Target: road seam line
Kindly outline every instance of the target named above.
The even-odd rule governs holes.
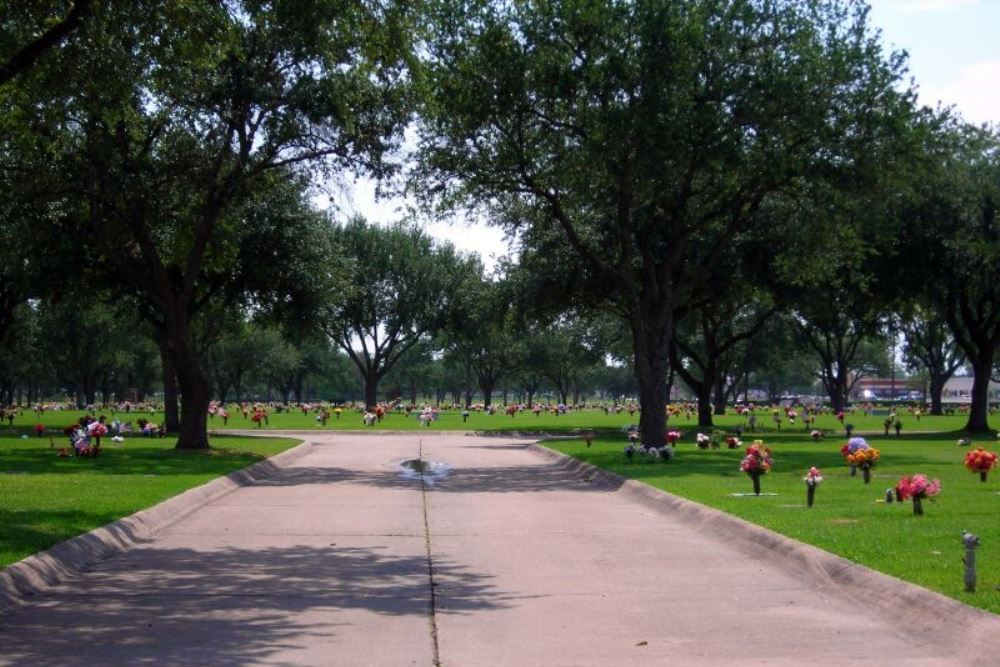
[[[425,536],[425,544],[427,565],[430,588],[429,618],[433,651],[433,667],[441,667],[438,637],[438,629],[436,619],[436,588],[431,543],[427,497],[427,487],[423,467],[421,467],[420,472],[421,493]],[[418,459],[423,462],[422,437],[418,442]]]

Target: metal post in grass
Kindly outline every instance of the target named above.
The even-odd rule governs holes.
[[[963,534],[963,542],[966,550],[963,561],[965,565],[964,580],[966,592],[975,592],[977,579],[976,562],[976,550],[980,545],[980,541],[979,537],[966,531]]]

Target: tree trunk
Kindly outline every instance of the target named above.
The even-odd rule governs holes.
[[[727,393],[724,379],[718,379],[713,388],[713,398],[712,396],[713,412],[716,415],[724,415],[726,406]]]
[[[201,366],[201,360],[190,338],[186,322],[177,330],[169,334],[170,355],[174,361],[178,387],[181,397],[180,431],[176,448],[181,449],[208,449],[207,412],[210,399],[210,384]]]
[[[178,406],[178,396],[176,367],[168,345],[164,340],[160,345],[164,392],[164,425],[167,431],[175,433],[180,431],[180,422]]]
[[[974,374],[969,417],[965,430],[972,432],[990,432],[988,421],[988,395],[990,378],[992,369],[992,355],[982,355],[977,363],[973,363],[973,370]]]
[[[930,404],[930,414],[938,416],[942,415],[942,396],[944,387],[946,383],[946,379],[940,376],[932,375],[929,382]]]
[[[707,383],[702,383],[696,392],[698,411],[698,423],[699,427],[714,427],[713,419],[712,386]]]
[[[492,400],[492,393],[494,388],[492,383],[485,382],[480,384],[480,388],[482,392],[483,396],[483,403],[484,407],[490,407]]]
[[[641,411],[640,418],[640,428],[643,444],[658,447],[662,445],[666,429],[666,415],[665,408],[667,401],[666,387],[669,369],[668,357],[668,348],[672,331],[672,320],[668,317],[661,328],[650,330],[644,317],[637,313],[630,324],[632,330],[636,380],[638,384]]]
[[[377,389],[378,379],[374,373],[367,373],[364,377],[364,392],[366,409],[373,410],[377,405]]]
[[[831,408],[834,413],[840,412],[846,408],[846,377],[838,375],[833,375],[830,382],[824,382],[831,402]]]

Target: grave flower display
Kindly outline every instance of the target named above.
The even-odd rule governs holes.
[[[871,469],[876,465],[880,458],[880,450],[869,447],[865,447],[847,455],[847,462],[854,468],[861,468],[865,484],[869,484],[871,477]]]
[[[726,438],[726,443],[729,449],[738,449],[742,445],[742,441],[738,437],[734,436],[730,436]]]
[[[709,435],[702,433],[698,433],[696,437],[696,441],[697,445],[700,449],[708,449],[711,443],[711,438]]]
[[[41,423],[37,423],[33,429],[37,437],[41,437],[45,430],[45,426]]]
[[[971,472],[978,472],[980,477],[981,482],[986,482],[988,477],[989,470],[997,466],[998,462],[998,457],[996,453],[987,451],[980,446],[966,454],[964,463],[966,468]]]
[[[931,498],[940,493],[941,485],[940,481],[936,479],[932,481],[922,474],[901,477],[895,488],[897,498],[901,501],[912,499],[915,516],[923,515],[922,499]]]
[[[814,506],[815,492],[817,487],[824,480],[818,467],[812,466],[803,480],[805,481],[807,489],[807,506],[810,507]]]
[[[746,473],[752,479],[754,495],[760,495],[761,490],[760,485],[760,477],[771,470],[773,464],[773,460],[771,456],[772,450],[764,445],[763,440],[755,440],[746,450],[746,454],[740,464],[740,470]]]
[[[813,429],[810,434],[812,438],[816,441],[820,440],[823,436],[823,432],[817,429]]]
[[[88,434],[95,439],[96,444],[99,448],[101,438],[107,434],[108,430],[106,426],[102,422],[98,421],[99,422],[93,422],[87,426]]]
[[[851,463],[849,457],[859,451],[868,449],[869,445],[865,439],[861,437],[855,437],[849,439],[847,443],[841,448],[840,452],[850,466],[850,472],[851,476],[855,476],[857,471],[857,466]]]
[[[671,445],[675,443],[679,440],[681,436],[681,432],[676,430],[668,430],[665,435],[665,440],[666,444]]]

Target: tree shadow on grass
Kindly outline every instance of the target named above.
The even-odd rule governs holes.
[[[200,474],[220,476],[259,461],[264,457],[251,453],[225,450],[185,451],[168,448],[144,447],[140,445],[121,447],[109,444],[103,447],[101,455],[95,458],[68,457],[63,459],[56,455],[58,449],[50,449],[47,442],[36,448],[25,447],[0,449],[0,473],[11,472],[34,474],[54,474],[59,475],[84,473],[106,475],[181,475]],[[66,446],[61,439],[56,444],[57,448]]]
[[[80,510],[47,510],[38,508],[21,510],[0,507],[0,567],[48,548],[59,542],[117,520],[119,516],[113,512]]]
[[[98,665],[187,665],[238,666],[260,661],[282,665],[301,664],[277,659],[278,654],[311,644],[331,647],[320,663],[336,662],[336,645],[342,636],[358,637],[370,631],[372,642],[382,641],[374,632],[409,627],[409,635],[428,644],[414,647],[414,654],[430,653],[430,632],[424,621],[430,614],[430,586],[422,542],[408,547],[413,555],[399,554],[399,547],[296,546],[259,548],[159,548],[154,545],[139,546],[67,584],[37,597],[34,603],[5,615],[0,621],[1,664],[85,666]],[[449,615],[503,609],[519,597],[494,588],[490,577],[446,560],[434,559],[435,574]],[[414,621],[378,621],[376,617],[413,617]]]

